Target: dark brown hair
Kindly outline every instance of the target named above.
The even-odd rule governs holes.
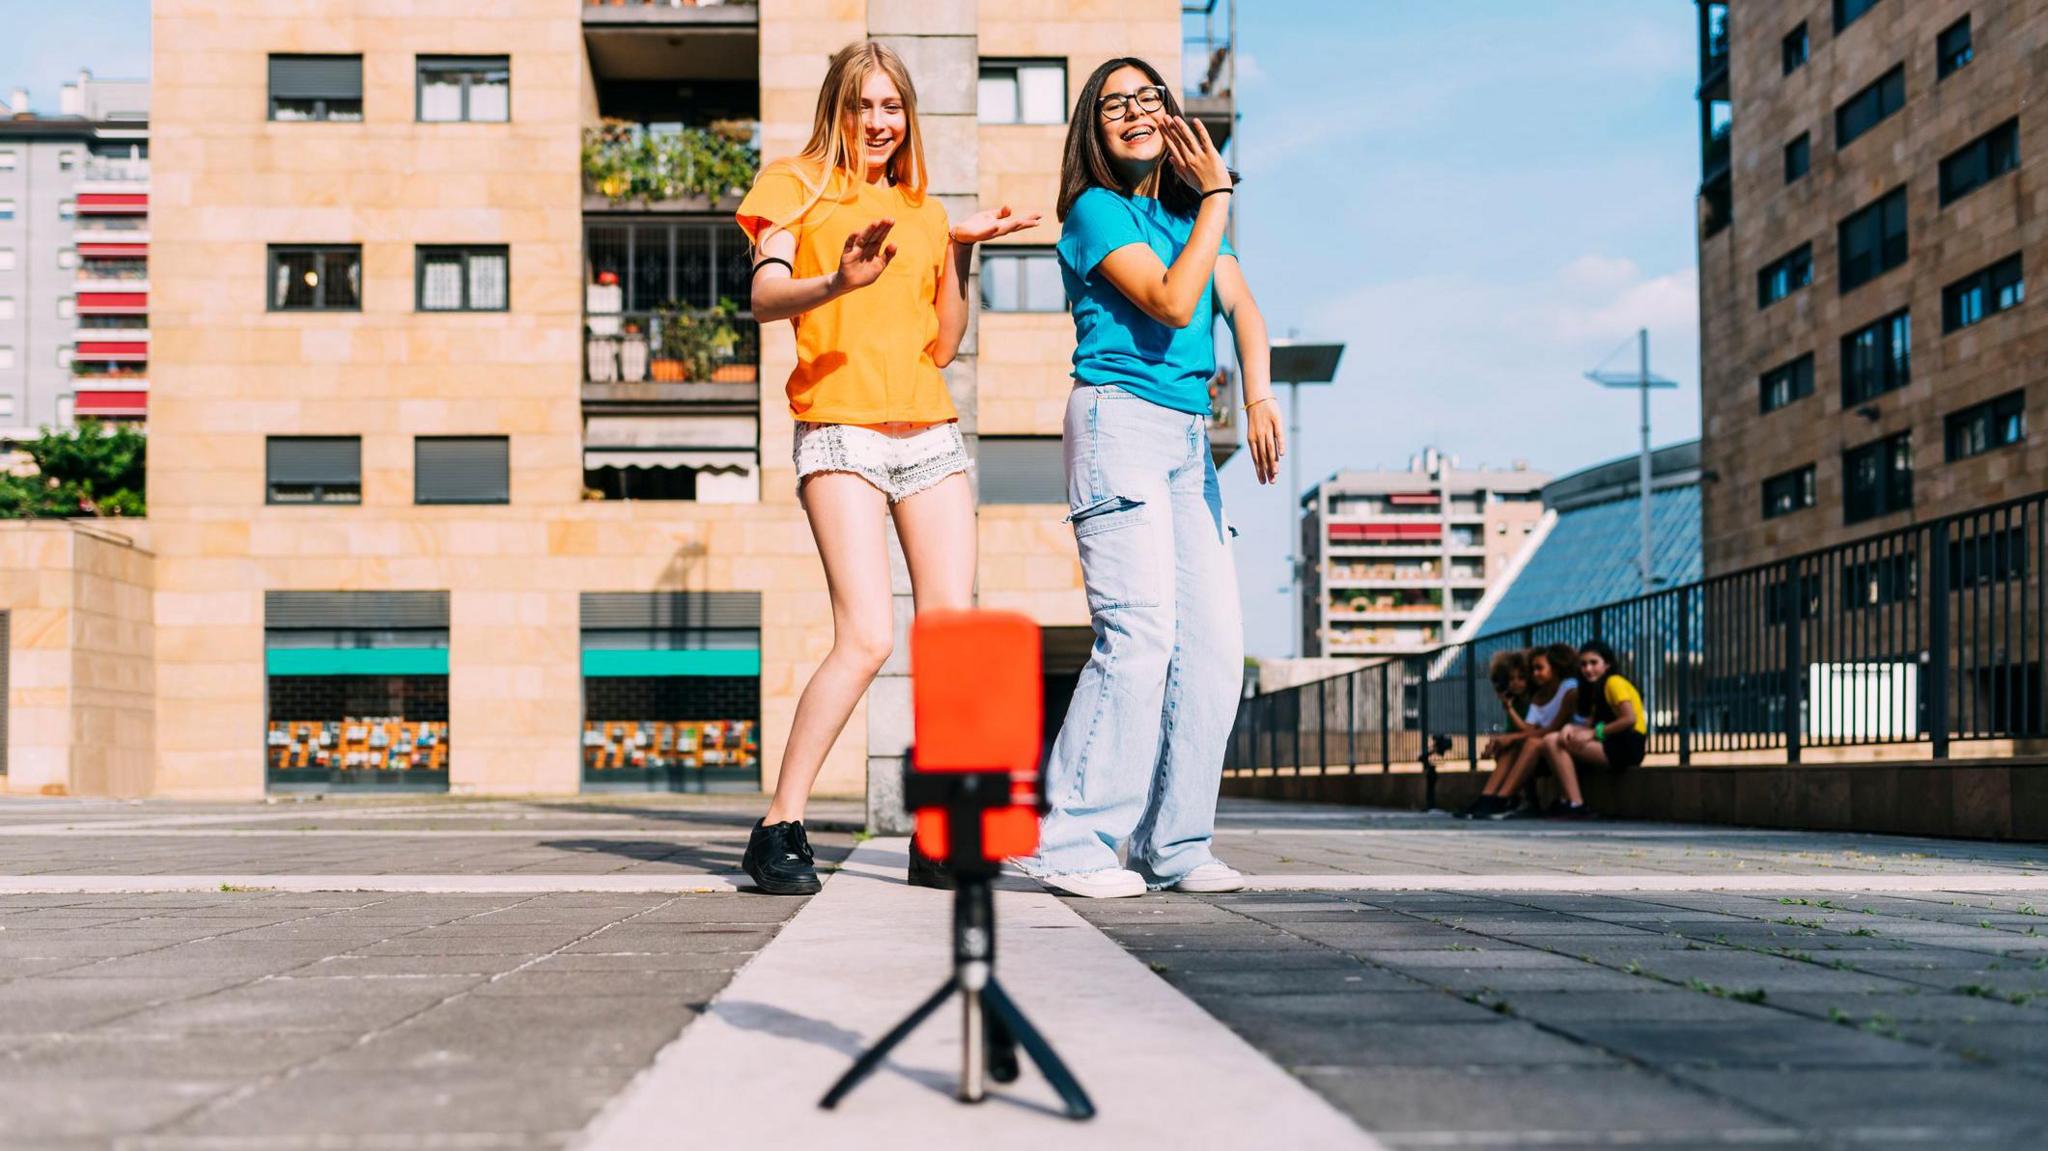
[[[1103,187],[1128,195],[1137,195],[1137,189],[1124,187],[1101,140],[1103,126],[1097,106],[1107,77],[1125,66],[1137,69],[1164,93],[1164,114],[1178,119],[1183,113],[1176,95],[1156,68],[1142,58],[1118,56],[1103,63],[1092,72],[1080,91],[1070,119],[1062,163],[1060,190],[1056,204],[1056,216],[1063,221],[1079,195],[1093,187]],[[1200,205],[1199,193],[1170,169],[1170,162],[1162,157],[1156,176],[1156,196],[1166,208],[1177,215],[1193,217]]]
[[[1561,684],[1566,679],[1576,677],[1578,651],[1571,644],[1559,642],[1531,650],[1532,657],[1541,655],[1551,669],[1556,683]]]
[[[1526,687],[1529,677],[1527,653],[1519,649],[1508,649],[1496,653],[1490,660],[1488,675],[1496,694],[1506,694],[1513,678],[1522,678]]]

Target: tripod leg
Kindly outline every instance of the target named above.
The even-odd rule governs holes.
[[[1003,1084],[1014,1082],[1019,1076],[1016,1043],[1002,1018],[993,1012],[987,1012],[984,1025],[987,1042],[987,1066],[989,1078]]]
[[[930,997],[907,1016],[872,1047],[863,1053],[820,1101],[820,1108],[831,1109],[885,1060],[891,1051],[958,990],[956,981],[949,979]]]
[[[996,981],[991,979],[981,991],[982,1000],[991,1017],[999,1021],[1031,1057],[1066,1105],[1070,1117],[1079,1120],[1093,1117],[1095,1110],[1085,1091],[1056,1053],[1009,998]]]

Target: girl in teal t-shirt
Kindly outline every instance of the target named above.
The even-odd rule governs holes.
[[[1233,328],[1244,388],[1246,441],[1260,483],[1272,482],[1282,449],[1264,324],[1224,233],[1235,180],[1202,126],[1181,119],[1173,92],[1151,64],[1123,57],[1097,67],[1082,89],[1069,127],[1058,208],[1064,227],[1057,251],[1078,334],[1065,427],[1066,486],[1096,640],[1049,760],[1045,785],[1048,803],[1038,854],[1019,863],[1052,888],[1089,897],[1137,895],[1152,887],[1204,892],[1236,890],[1243,879],[1210,851],[1223,755],[1242,689],[1242,626],[1231,546],[1208,436],[1214,389],[1228,385],[1216,372],[1212,322],[1220,314]]]

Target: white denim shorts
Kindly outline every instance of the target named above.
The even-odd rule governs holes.
[[[842,472],[862,476],[894,504],[931,487],[954,474],[971,472],[972,464],[956,421],[937,424],[864,426],[796,421],[793,453],[800,492],[807,477],[822,472]]]

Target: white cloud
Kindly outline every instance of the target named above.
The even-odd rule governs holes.
[[[1624,257],[1609,257],[1596,254],[1588,254],[1575,259],[1560,272],[1560,278],[1567,286],[1594,291],[1608,289],[1634,281],[1641,274],[1635,261]]]

